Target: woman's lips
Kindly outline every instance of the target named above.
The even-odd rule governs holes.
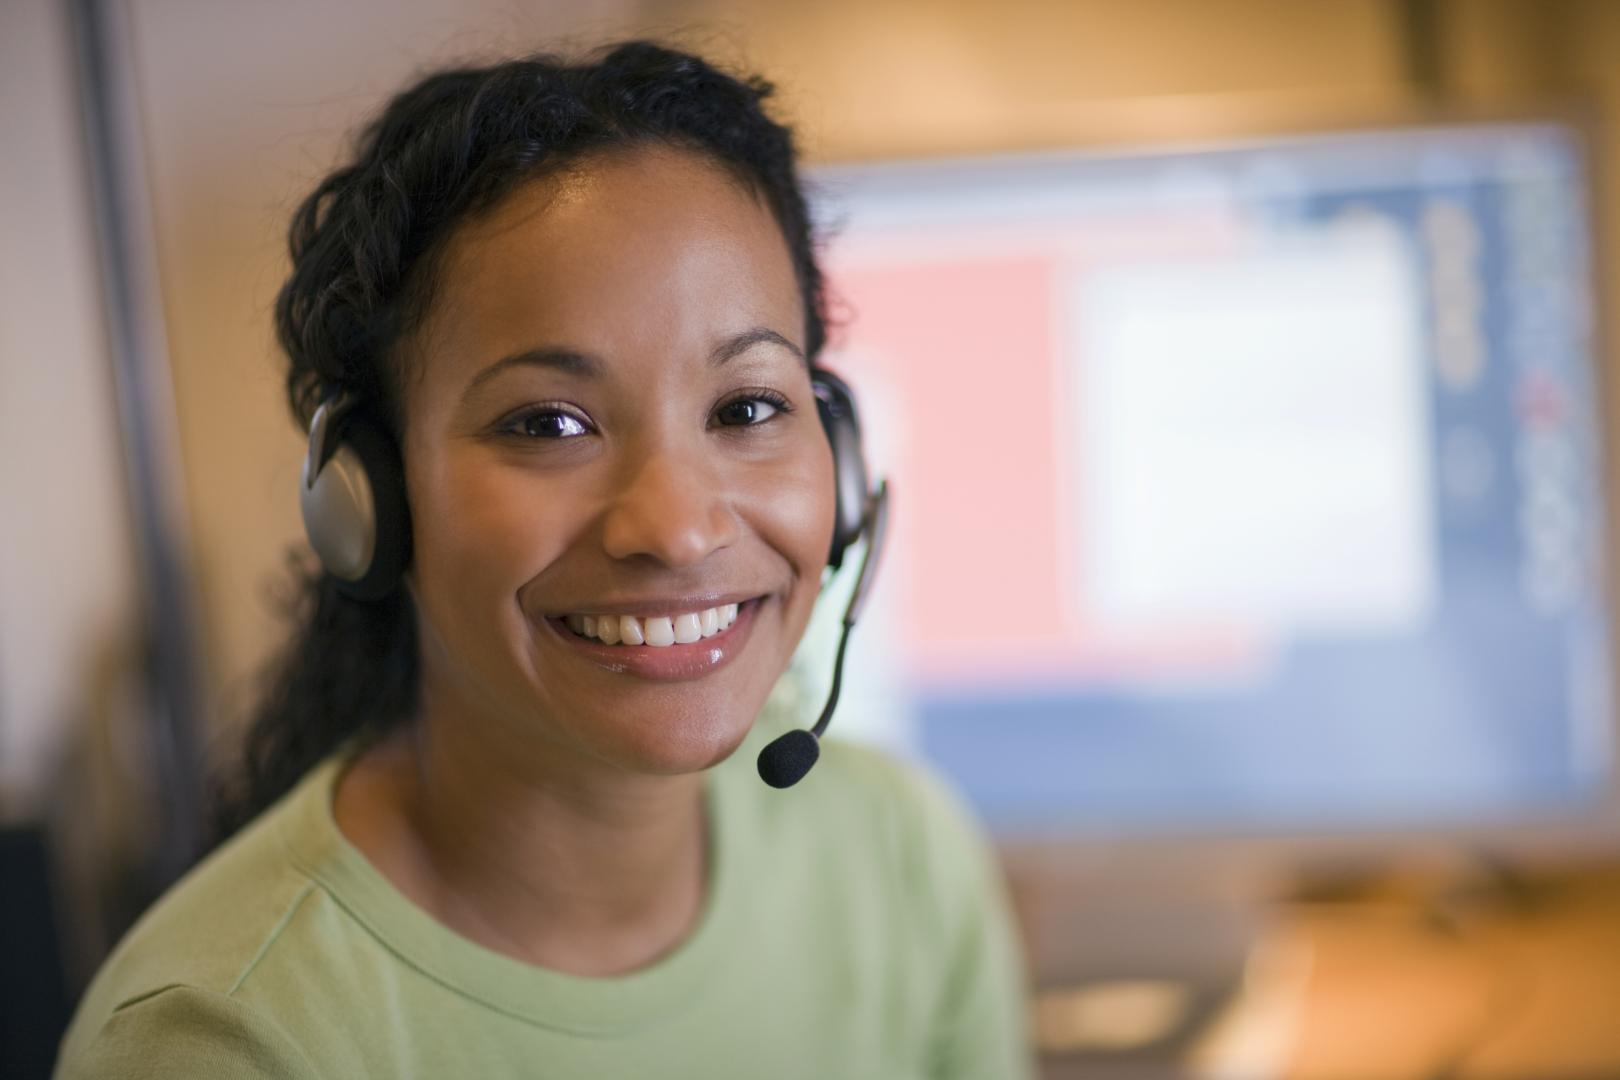
[[[590,663],[616,673],[657,680],[688,680],[708,675],[730,662],[747,643],[759,611],[766,598],[760,597],[740,603],[735,621],[729,626],[710,637],[684,644],[678,643],[666,646],[609,644],[573,633],[562,617],[547,617],[544,621],[567,651]]]

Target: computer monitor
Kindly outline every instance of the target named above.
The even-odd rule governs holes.
[[[891,541],[871,615],[859,629],[839,728],[918,752],[949,776],[997,832],[1388,830],[1564,815],[1604,795],[1611,778],[1611,682],[1587,157],[1578,129],[1554,121],[1408,126],[1123,153],[1079,153],[827,167],[811,175],[839,324],[825,362],[856,382],[875,462],[894,478]]]

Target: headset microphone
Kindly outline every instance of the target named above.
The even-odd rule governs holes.
[[[827,728],[839,698],[845,651],[851,631],[858,619],[875,577],[874,572],[881,553],[887,525],[887,481],[882,481],[871,495],[864,524],[867,546],[845,615],[835,660],[833,679],[827,702],[816,724],[809,730],[797,729],[779,736],[760,752],[757,763],[759,774],[767,784],[779,789],[793,786],[806,775],[819,758],[819,738]]]

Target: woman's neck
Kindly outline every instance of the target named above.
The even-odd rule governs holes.
[[[427,711],[418,721],[362,754],[341,780],[333,804],[339,828],[401,892],[453,930],[493,950],[538,965],[579,975],[606,976],[637,970],[669,952],[691,933],[702,911],[708,857],[701,775],[650,777],[615,771],[537,741],[519,756],[475,735],[490,728]]]

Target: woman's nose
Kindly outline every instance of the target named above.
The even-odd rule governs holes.
[[[646,555],[672,567],[695,566],[713,552],[735,542],[738,522],[712,477],[670,455],[652,455],[636,469],[609,507],[604,526],[604,550],[617,560]]]

